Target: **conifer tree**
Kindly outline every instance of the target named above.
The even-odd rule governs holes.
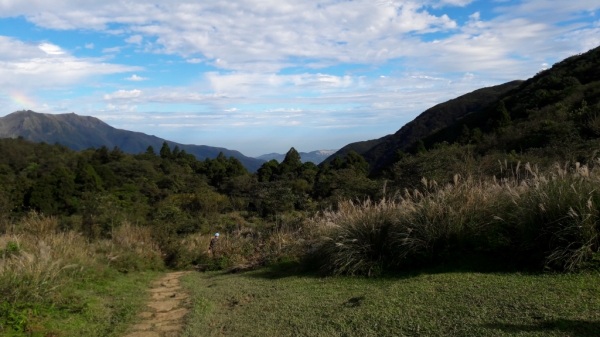
[[[499,127],[503,127],[508,126],[511,122],[511,118],[510,114],[506,108],[504,101],[505,100],[500,100],[497,110],[496,110],[500,118],[499,117],[498,125]]]
[[[156,155],[155,151],[152,145],[149,145],[147,148],[145,153],[151,155]]]
[[[160,157],[164,159],[168,159],[171,158],[172,154],[169,146],[166,141],[164,141],[160,151]]]
[[[427,150],[423,141],[424,140],[419,140],[417,143],[417,153],[426,153],[427,151]]]
[[[301,157],[294,147],[292,147],[286,154],[285,158],[284,159],[280,165],[280,169],[281,173],[286,173],[295,171],[302,166]]]

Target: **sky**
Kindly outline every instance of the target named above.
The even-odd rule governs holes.
[[[96,117],[117,128],[138,131],[181,143],[225,147],[253,157],[272,152],[285,153],[292,146],[301,151],[340,148],[351,142],[378,138],[396,131],[428,108],[479,88],[527,78],[569,56],[600,46],[600,0],[436,0],[414,1],[375,0],[225,0],[195,1],[0,0],[0,117],[24,109],[53,114],[70,113]]]

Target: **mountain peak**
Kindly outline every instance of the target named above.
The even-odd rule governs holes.
[[[216,158],[221,151],[227,157],[234,156],[250,171],[255,171],[263,164],[262,160],[245,156],[238,151],[202,145],[191,145],[181,144],[141,133],[114,128],[96,117],[78,115],[73,112],[62,114],[49,114],[39,113],[29,110],[21,110],[0,118],[0,138],[16,138],[20,136],[30,141],[53,144],[57,142],[74,150],[83,150],[93,147],[97,148],[104,146],[111,148],[116,146],[125,152],[135,154],[144,152],[150,144],[156,149],[160,148],[165,141],[172,147],[176,145],[187,153],[195,155],[198,160],[203,160],[207,158]]]

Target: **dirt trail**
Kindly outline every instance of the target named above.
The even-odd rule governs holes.
[[[166,274],[162,279],[157,280],[149,290],[151,298],[147,306],[147,310],[138,314],[141,321],[131,327],[128,334],[123,337],[174,337],[179,336],[183,328],[183,318],[190,311],[186,307],[189,303],[188,295],[182,290],[179,284],[179,278],[191,272],[175,272]]]

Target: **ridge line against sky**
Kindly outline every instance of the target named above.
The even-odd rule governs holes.
[[[158,1],[0,0],[0,107],[0,117],[23,108],[46,113],[74,113],[97,117],[115,127],[154,135],[177,142],[231,148],[250,156],[273,152],[284,153],[291,147],[306,152],[326,148],[340,148],[351,142],[378,138],[396,131],[427,108],[479,88],[530,77],[566,57],[600,46],[600,1],[508,0],[484,1],[459,0],[405,1],[283,1]]]

